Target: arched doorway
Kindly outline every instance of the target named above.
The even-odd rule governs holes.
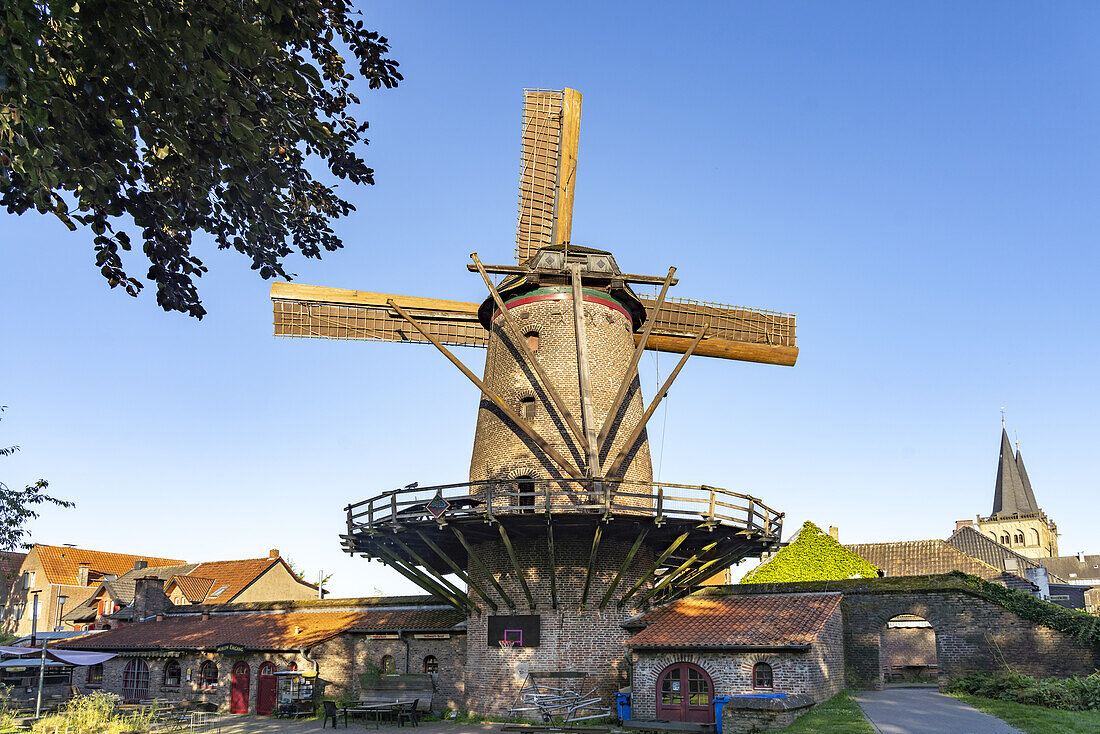
[[[263,716],[269,715],[274,712],[276,701],[276,689],[275,666],[269,662],[264,662],[258,670],[257,706],[257,714]]]
[[[927,620],[914,614],[900,614],[888,620],[881,632],[880,651],[880,663],[884,683],[936,683],[938,672],[936,637],[935,630]]]
[[[699,723],[715,723],[713,700],[714,690],[713,683],[709,675],[702,668],[690,663],[682,662],[672,664],[662,671],[657,680],[657,718],[672,721]]]
[[[250,670],[248,664],[242,661],[234,665],[231,678],[231,690],[230,713],[239,714],[247,714],[249,710],[250,676]]]
[[[149,697],[149,667],[142,659],[133,659],[128,662],[123,672],[123,700],[127,702],[135,702],[144,700]],[[102,680],[102,671],[100,675]]]

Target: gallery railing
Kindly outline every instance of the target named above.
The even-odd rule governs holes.
[[[601,479],[585,480],[547,480],[522,478],[469,482],[425,487],[413,486],[389,491],[346,507],[348,535],[396,530],[405,524],[435,521],[443,525],[452,519],[481,519],[492,523],[496,517],[532,514],[565,514],[588,513],[612,516],[650,516],[658,525],[673,520],[687,520],[713,527],[723,526],[758,532],[764,536],[779,538],[783,516],[754,497],[711,486]]]

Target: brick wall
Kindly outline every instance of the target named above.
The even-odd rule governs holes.
[[[521,648],[508,652],[488,645],[488,612],[467,619],[466,693],[468,710],[481,714],[505,714],[518,693],[529,671],[584,671],[592,673],[588,687],[596,686],[610,706],[613,693],[628,682],[629,659],[623,643],[632,635],[621,627],[622,622],[639,611],[629,604],[621,610],[612,602],[601,612],[597,606],[630,547],[630,543],[605,539],[600,545],[586,611],[579,610],[591,546],[591,537],[569,537],[561,532],[555,536],[555,569],[548,568],[545,539],[515,539],[514,548],[537,606],[529,611],[525,597],[502,544],[489,543],[474,547],[480,560],[487,566],[510,597],[520,605],[515,614],[541,614],[541,645],[536,648]],[[651,552],[643,546],[623,576],[618,589],[628,590],[655,561]],[[496,595],[475,566],[468,571],[500,604],[499,614],[510,614],[507,606]],[[559,609],[552,608],[548,574],[555,573]]]
[[[885,628],[881,634],[880,658],[883,669],[909,665],[933,666],[937,665],[935,633],[931,628]]]
[[[772,691],[778,693],[810,695],[816,703],[826,700],[842,690],[844,675],[842,619],[839,607],[830,617],[809,651],[781,651],[739,652],[698,651],[664,652],[637,650],[633,653],[632,700],[632,715],[636,718],[652,718],[656,717],[657,683],[661,672],[674,663],[685,662],[696,664],[709,674],[714,685],[714,696],[722,696],[754,692],[753,669],[757,663],[767,663],[772,667],[774,687]]]
[[[582,470],[586,460],[570,430],[557,418],[558,413],[503,324],[503,316],[496,317],[487,350],[484,383],[519,413],[522,398],[535,397],[535,417],[529,421],[538,433]],[[523,334],[533,330],[540,335],[536,356],[579,424],[582,420],[577,371],[576,338],[571,300],[533,302],[511,308],[509,312]],[[478,415],[470,471],[470,481],[527,476],[543,479],[562,476],[561,470],[529,445],[529,439],[501,415],[490,401],[482,399]],[[616,309],[587,301],[584,305],[594,415],[597,426],[601,427],[634,351],[633,331],[629,319]],[[604,452],[609,463],[622,447],[631,427],[641,418],[643,408],[638,376],[634,376],[633,385],[615,421],[626,428],[612,432]],[[634,454],[625,466],[627,479],[649,482],[653,478],[647,436],[643,431]]]
[[[900,614],[913,614],[928,620],[935,632],[936,656],[941,683],[972,670],[996,671],[1008,668],[1038,677],[1088,675],[1096,671],[1100,663],[1096,651],[1070,635],[1038,625],[979,597],[959,590],[880,593],[845,593],[844,603],[846,619],[845,642],[850,686],[880,689],[883,685],[881,643],[882,633],[888,620]]]

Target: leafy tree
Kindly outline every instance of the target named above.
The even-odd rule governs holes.
[[[207,232],[221,249],[233,249],[247,256],[263,278],[287,277],[282,260],[294,252],[317,258],[342,246],[329,224],[355,208],[306,170],[311,162],[322,161],[333,176],[357,184],[374,184],[373,171],[355,151],[368,126],[352,117],[348,109],[360,101],[350,89],[355,77],[340,52],[349,50],[370,88],[393,87],[402,79],[385,37],[366,29],[346,0],[5,0],[0,18],[0,204],[16,215],[34,210],[55,215],[73,231],[81,225],[92,229],[96,265],[110,284],[136,297],[143,284],[124,269],[122,251],[131,250],[131,239],[121,226],[136,225],[160,307],[200,318],[205,314],[194,282],[207,268],[192,250],[193,233]]]
[[[48,486],[47,480],[41,479],[23,489],[11,489],[0,480],[0,551],[12,551],[26,547],[25,539],[27,535],[26,523],[38,517],[39,513],[35,508],[43,504],[51,504],[63,507],[73,507],[74,503],[52,497],[44,493]],[[9,457],[19,450],[18,446],[0,446],[0,457]],[[0,414],[5,410],[7,406],[0,406]]]

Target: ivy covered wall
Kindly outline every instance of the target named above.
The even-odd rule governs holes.
[[[878,569],[858,555],[845,548],[836,540],[811,522],[807,521],[798,532],[796,539],[768,560],[743,577],[740,583],[761,583],[838,580],[853,578],[874,578],[878,576]]]

